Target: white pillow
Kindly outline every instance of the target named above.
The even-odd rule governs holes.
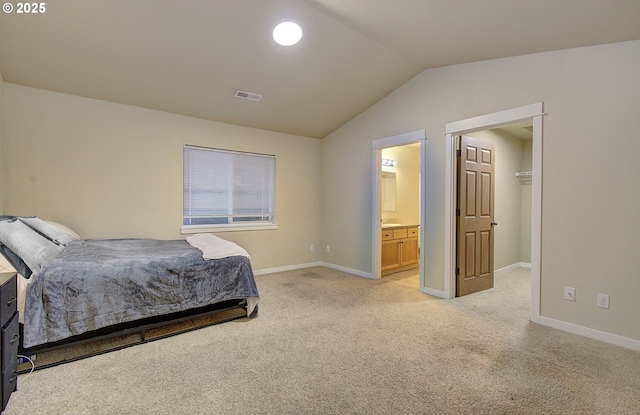
[[[59,223],[52,221],[45,220],[46,223],[69,235],[77,240],[81,240],[82,238],[74,231],[68,227]]]
[[[37,217],[20,217],[18,219],[56,244],[65,246],[70,243],[78,239],[63,231],[58,228],[51,225]]]

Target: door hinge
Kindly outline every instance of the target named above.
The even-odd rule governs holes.
[[[457,150],[456,151],[456,157],[461,157],[461,150],[459,149]]]
[[[460,209],[456,209],[456,216],[458,216],[458,218],[461,214],[461,213]]]
[[[460,270],[457,266],[455,270],[455,275],[458,276],[459,276],[460,272]]]

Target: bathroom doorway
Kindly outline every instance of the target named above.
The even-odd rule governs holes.
[[[419,240],[420,216],[420,143],[414,143],[382,149],[381,224],[382,237],[381,248],[381,274],[382,278],[393,281],[419,289],[419,255],[420,247]]]
[[[426,138],[424,130],[413,132],[373,141],[373,202],[374,210],[372,227],[373,255],[372,274],[374,278],[385,278],[423,290],[424,282],[424,253],[420,248],[424,239],[424,228],[421,224],[425,215],[425,192],[420,190],[425,188],[426,155]]]

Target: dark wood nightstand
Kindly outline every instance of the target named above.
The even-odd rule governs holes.
[[[14,272],[2,272],[0,275],[0,308],[1,346],[0,352],[2,373],[1,382],[1,389],[2,411],[6,408],[11,393],[17,390],[17,355],[19,343],[19,328],[17,308],[17,274]]]

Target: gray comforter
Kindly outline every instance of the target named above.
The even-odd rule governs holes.
[[[249,259],[241,256],[212,260],[204,260],[200,251],[181,240],[114,239],[110,240],[84,240],[71,243],[38,274],[28,286],[26,298],[24,335],[23,344],[25,348],[59,340],[115,324],[192,309],[231,299],[252,299],[251,304],[255,304],[259,296]]]

